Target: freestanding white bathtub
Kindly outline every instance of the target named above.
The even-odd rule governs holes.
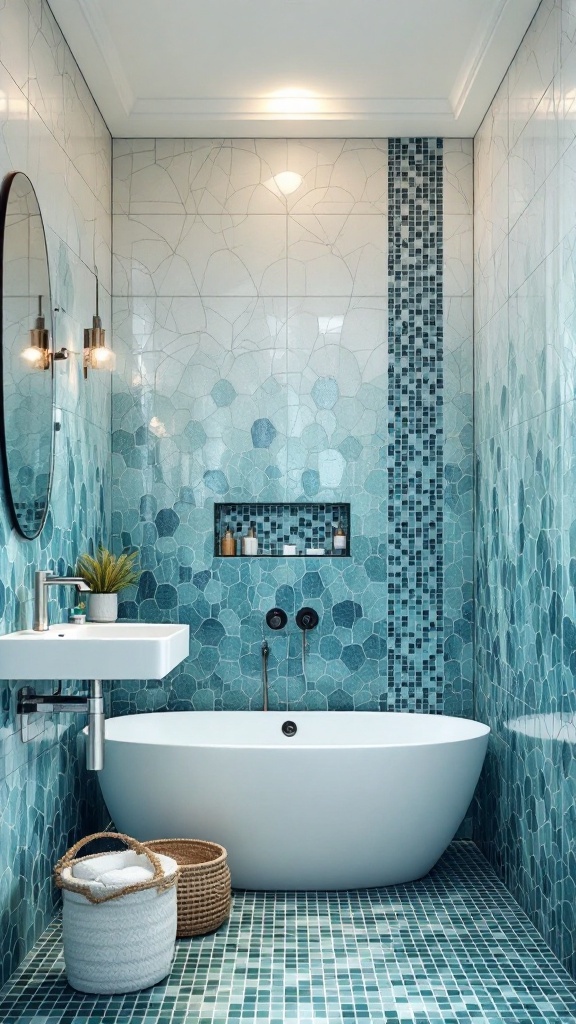
[[[103,795],[116,828],[141,840],[166,837],[193,837],[220,842],[228,851],[233,884],[236,888],[282,890],[344,889],[390,885],[420,878],[432,868],[454,835],[470,803],[486,752],[489,728],[475,721],[434,715],[366,712],[272,712],[182,712],[141,714],[106,721],[105,768],[99,775]],[[295,735],[286,736],[281,727],[288,721],[298,726]]]

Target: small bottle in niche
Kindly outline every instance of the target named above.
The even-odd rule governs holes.
[[[339,522],[333,537],[333,548],[335,552],[342,554],[346,550],[347,542],[346,534],[342,526],[341,522]]]
[[[246,534],[242,539],[242,555],[256,555],[258,550],[258,542],[254,525],[252,524],[248,529]]]
[[[227,523],[226,529],[221,539],[221,556],[236,556],[236,541],[229,525]]]

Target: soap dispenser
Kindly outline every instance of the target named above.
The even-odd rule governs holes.
[[[339,522],[333,537],[333,550],[341,554],[345,552],[347,544],[347,539],[346,534],[342,526],[341,522]]]
[[[236,556],[236,541],[229,524],[228,524],[224,533],[221,539],[221,556]]]
[[[247,531],[247,533],[242,539],[242,554],[244,555],[253,556],[257,554],[258,546],[258,542],[254,525],[251,525]]]

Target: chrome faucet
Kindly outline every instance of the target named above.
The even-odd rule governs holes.
[[[75,585],[80,592],[90,592],[91,588],[82,577],[62,577],[50,574],[46,571],[36,571],[34,582],[34,607],[33,630],[38,631],[45,631],[49,629],[48,612],[47,587],[51,585]]]
[[[87,713],[88,719],[86,754],[86,765],[89,770],[102,770],[104,761],[104,706],[102,684],[100,679],[90,679],[88,683],[88,694],[65,696],[61,694],[61,682],[55,693],[42,695],[36,694],[33,688],[25,687],[18,693],[18,713],[21,717],[21,729],[23,741],[28,742],[28,715],[39,713],[50,714],[71,713]],[[51,585],[72,585],[82,592],[91,592],[91,587],[82,577],[53,575],[45,571],[35,571],[34,588],[34,607],[33,630],[38,631],[47,631],[49,627],[48,614],[47,588]]]
[[[269,646],[267,640],[263,640],[261,649],[262,657],[262,671],[263,693],[263,710],[267,712],[268,710],[268,670],[267,666],[269,654]]]

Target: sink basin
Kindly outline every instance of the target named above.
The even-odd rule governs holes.
[[[189,626],[180,624],[120,623],[107,624],[91,623],[80,625],[66,623],[53,625],[45,632],[24,630],[0,636],[0,678],[21,680],[100,679],[160,679],[187,657],[189,652]]]

